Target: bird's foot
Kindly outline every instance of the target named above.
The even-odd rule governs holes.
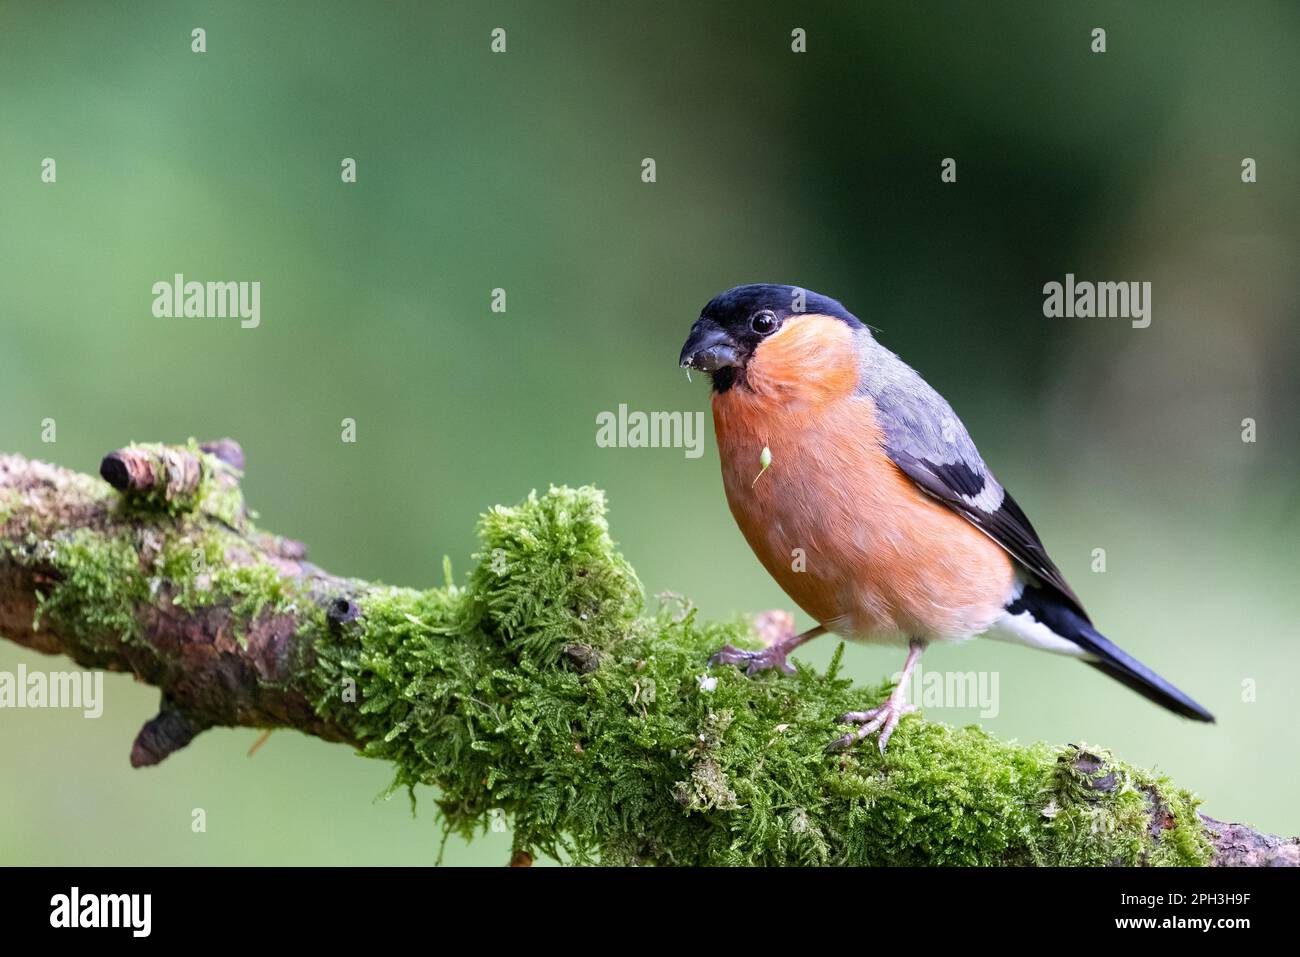
[[[746,674],[751,676],[763,670],[777,668],[787,675],[795,675],[795,669],[787,660],[789,653],[813,633],[797,636],[794,632],[794,618],[786,611],[774,610],[756,616],[753,623],[756,634],[765,646],[761,651],[746,651],[727,644],[708,660],[709,667],[720,664],[746,664]]]
[[[878,745],[880,752],[884,754],[889,740],[903,715],[918,711],[917,705],[907,703],[901,686],[894,690],[882,705],[870,710],[846,713],[837,720],[842,724],[861,724],[859,728],[834,740],[825,750],[832,753],[845,750],[879,730]]]
[[[761,671],[773,668],[777,668],[787,675],[795,675],[795,669],[787,660],[789,649],[780,642],[758,651],[749,651],[736,648],[730,645],[726,645],[711,657],[708,662],[710,667],[720,664],[746,665],[746,675],[753,675]]]

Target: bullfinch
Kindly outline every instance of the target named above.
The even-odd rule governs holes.
[[[949,403],[836,300],[793,286],[755,283],[733,288],[710,301],[691,328],[679,364],[711,375],[713,415],[725,493],[733,516],[761,564],[818,626],[799,635],[789,634],[759,652],[725,646],[710,663],[743,664],[750,674],[773,667],[792,673],[787,657],[793,649],[825,632],[864,642],[894,644],[908,648],[901,680],[882,705],[840,718],[855,729],[832,742],[828,750],[842,750],[876,732],[882,754],[902,715],[917,709],[906,701],[905,688],[917,660],[930,642],[955,642],[982,635],[1078,658],[1175,713],[1201,721],[1215,720],[1207,710],[1098,632],[1024,513],[993,475]]]

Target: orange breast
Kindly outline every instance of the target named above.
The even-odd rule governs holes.
[[[878,641],[965,639],[986,630],[1001,611],[1014,579],[1010,559],[998,546],[953,511],[924,495],[885,455],[872,399],[855,395],[858,361],[851,328],[838,320],[820,315],[796,318],[758,347],[747,369],[747,384],[714,396],[713,409],[725,491],[735,520],[763,566],[807,614],[843,636]],[[770,468],[755,482],[764,445],[773,453]]]

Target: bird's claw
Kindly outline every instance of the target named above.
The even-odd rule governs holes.
[[[770,646],[758,651],[749,651],[726,645],[708,659],[709,667],[721,664],[746,664],[746,674],[750,676],[767,669],[777,668],[787,675],[795,675],[795,668],[787,661],[787,650],[776,645]]]
[[[885,753],[888,741],[897,727],[902,716],[917,711],[918,707],[913,704],[907,704],[900,695],[895,694],[890,696],[882,705],[866,711],[850,712],[840,716],[836,721],[841,724],[861,724],[859,728],[832,741],[826,749],[829,754],[845,750],[879,730],[878,745],[881,755]]]

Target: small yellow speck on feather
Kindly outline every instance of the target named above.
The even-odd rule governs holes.
[[[755,486],[759,478],[765,473],[772,463],[772,454],[769,446],[764,446],[760,455],[760,470],[751,484],[751,489]]]

